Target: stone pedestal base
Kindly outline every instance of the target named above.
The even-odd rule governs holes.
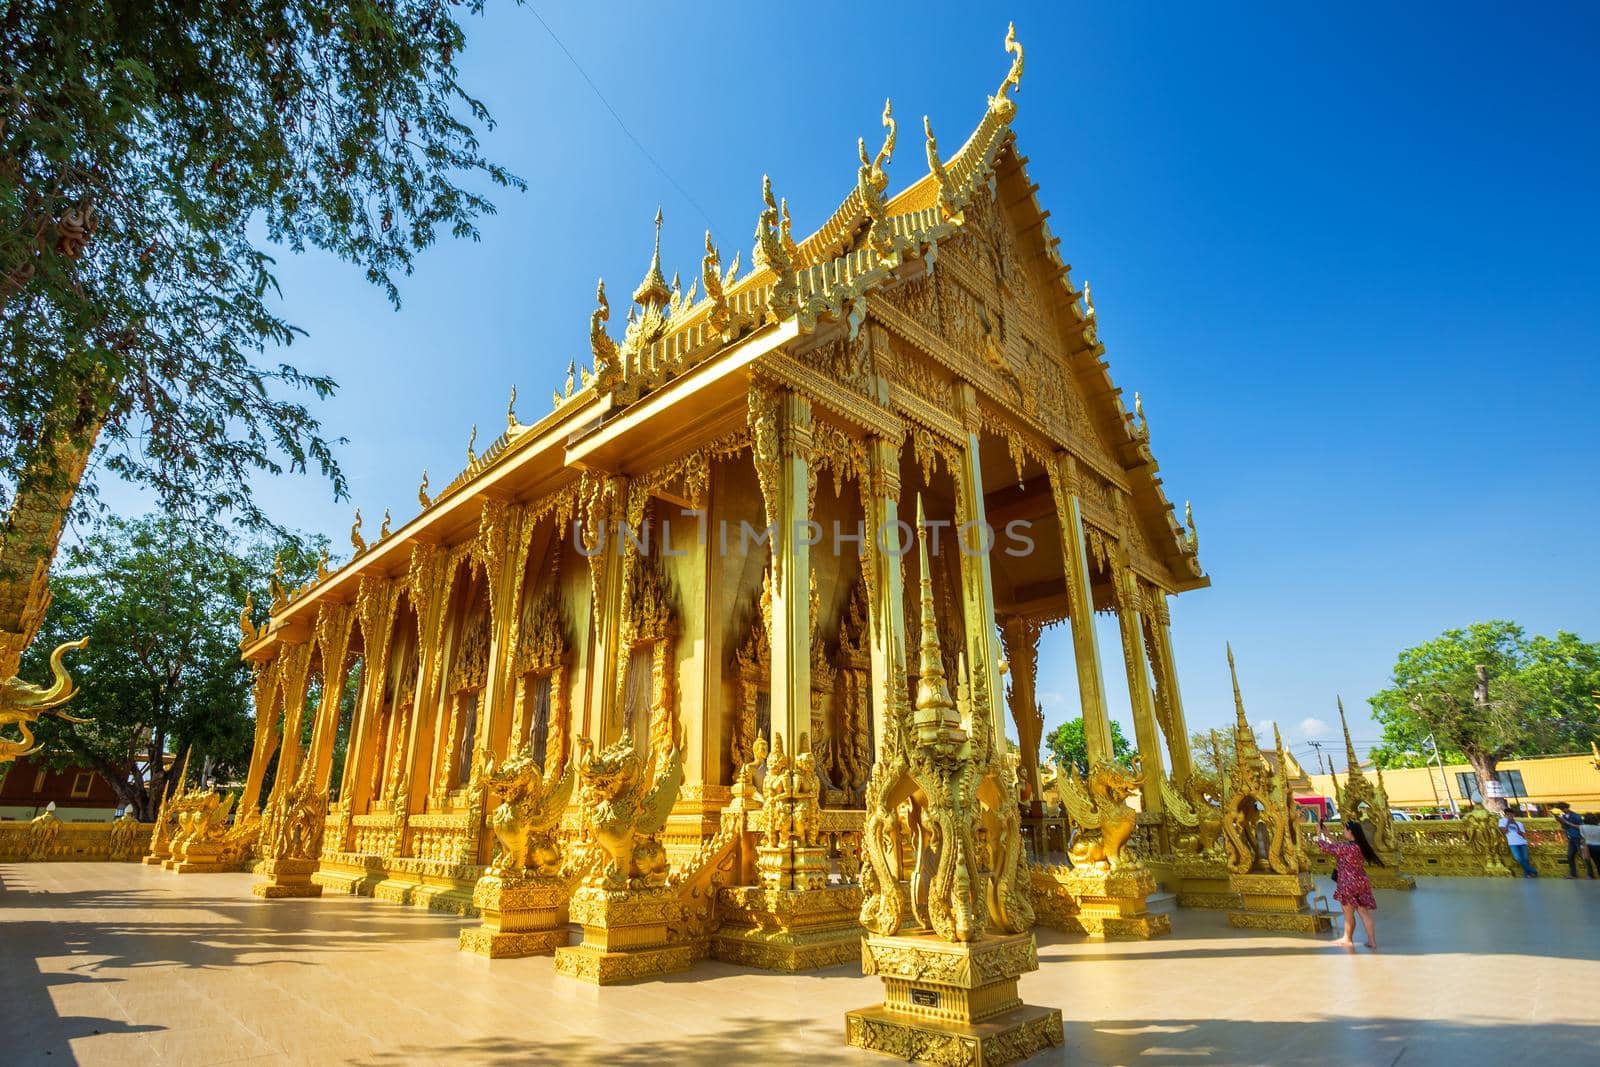
[[[145,865],[158,866],[164,866],[165,861],[171,857],[170,846],[163,845],[142,858],[141,862]]]
[[[1105,940],[1147,940],[1171,933],[1170,916],[1148,912],[1147,897],[1155,892],[1155,879],[1145,867],[1106,870],[1090,867],[1033,868],[1031,880],[1039,923]],[[1070,913],[1063,900],[1064,896],[1071,901]]]
[[[1173,863],[1176,902],[1180,907],[1219,910],[1238,910],[1241,906],[1240,899],[1231,886],[1226,862],[1221,856],[1200,855],[1196,856],[1179,856]]]
[[[1306,902],[1306,896],[1315,885],[1308,871],[1297,874],[1248,873],[1230,875],[1230,887],[1240,896],[1241,908],[1228,913],[1229,926],[1240,928],[1292,932],[1321,933],[1331,929],[1331,919],[1325,914],[1311,911]]]
[[[434,861],[423,861],[408,857],[393,857],[385,869],[387,877],[373,885],[372,894],[374,899],[461,916],[474,915],[473,893],[475,885],[482,872],[482,868]]]
[[[712,942],[712,954],[721,961],[789,973],[851,962],[860,957],[861,929],[858,922],[862,894],[856,885],[810,890],[776,890],[742,886],[721,889],[718,899],[718,910],[722,923]]]
[[[218,873],[235,871],[238,866],[237,856],[225,855],[222,842],[191,842],[181,850],[181,854],[174,854],[161,865],[166,869],[180,874],[193,873]]]
[[[351,853],[328,853],[324,852],[318,870],[312,876],[312,881],[329,892],[338,895],[373,896],[375,887],[386,878],[381,856]]]
[[[1023,1005],[1017,994],[1017,978],[1039,966],[1032,933],[987,937],[978,942],[952,943],[928,935],[868,936],[863,940],[863,972],[881,976],[885,984],[885,1003],[846,1013],[846,1041],[852,1046],[885,1053],[907,1061],[942,1064],[1004,1064],[1018,1061],[1065,1041],[1060,1010]]]
[[[829,869],[826,850],[820,847],[788,846],[773,848],[757,846],[757,870],[759,883],[768,889],[799,890],[822,890],[828,885]]]
[[[320,897],[323,888],[310,880],[317,867],[317,861],[285,858],[266,861],[261,872],[269,881],[255,883],[252,887],[252,895],[268,899]]]
[[[583,926],[584,938],[580,945],[555,949],[555,969],[558,974],[599,985],[605,985],[645,978],[652,978],[686,970],[705,953],[704,942],[669,943],[668,924],[678,920],[681,908],[675,890],[664,886],[634,890],[612,890],[585,885],[573,895],[570,905],[570,918]]]
[[[567,903],[570,892],[568,884],[558,879],[537,876],[507,877],[490,874],[479,880],[474,890],[473,902],[483,917],[482,926],[460,931],[459,950],[490,958],[507,958],[548,954],[567,945],[569,939]]]

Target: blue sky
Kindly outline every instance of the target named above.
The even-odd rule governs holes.
[[[527,194],[503,193],[479,243],[444,243],[425,254],[397,312],[347,264],[285,253],[280,274],[287,316],[310,333],[287,353],[301,368],[333,374],[342,389],[317,411],[342,448],[354,501],[341,504],[315,479],[262,480],[260,495],[282,522],[344,540],[353,503],[375,524],[386,506],[409,518],[423,467],[438,487],[462,466],[470,424],[498,433],[510,385],[519,386],[524,422],[544,413],[569,360],[587,358],[586,329],[597,274],[628,292],[645,270],[656,206],[665,208],[665,269],[694,275],[705,228],[748,261],[763,172],[788,199],[800,233],[820,223],[854,183],[856,137],[877,144],[883,98],[892,95],[903,133],[890,178],[896,190],[925,172],[918,117],[929,113],[943,145],[959,145],[1007,68],[1000,43],[1010,16],[1027,51],[1015,131],[1076,279],[1090,279],[1115,381],[1143,395],[1169,496],[1193,501],[1211,588],[1178,598],[1173,618],[1183,697],[1193,727],[1232,721],[1223,641],[1232,641],[1251,718],[1278,720],[1292,745],[1337,738],[1334,694],[1343,693],[1358,743],[1377,740],[1363,700],[1383,684],[1396,652],[1451,627],[1498,616],[1600,639],[1594,543],[1600,508],[1593,465],[1600,439],[1600,267],[1597,9],[1587,5],[1016,5],[982,16],[975,4],[584,5],[534,4],[687,198],[642,155],[590,91],[531,11],[502,3],[469,24],[462,78],[496,116],[485,150],[528,180]],[[1064,629],[1047,634],[1041,681],[1050,725],[1076,713]],[[1114,629],[1101,650],[1117,716],[1129,724]]]

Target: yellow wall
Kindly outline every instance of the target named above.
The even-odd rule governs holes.
[[[1525,789],[1522,801],[1544,805],[1565,799],[1577,811],[1600,811],[1600,771],[1592,754],[1502,760],[1497,768],[1502,771],[1520,771]],[[1384,779],[1391,807],[1398,809],[1448,807],[1437,768],[1427,768],[1384,770]],[[1471,767],[1462,764],[1444,766],[1451,794],[1459,804],[1463,798],[1458,786],[1458,773],[1471,773]],[[1333,790],[1328,775],[1312,774],[1311,779],[1314,795],[1333,796]],[[1375,771],[1363,770],[1369,780],[1375,780]]]

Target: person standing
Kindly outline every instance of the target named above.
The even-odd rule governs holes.
[[[1562,801],[1552,805],[1554,817],[1564,834],[1567,847],[1566,861],[1569,868],[1568,879],[1578,878],[1576,863],[1579,854],[1584,851],[1581,831],[1582,819],[1572,812],[1569,803]]]
[[[1366,947],[1377,949],[1373,914],[1377,906],[1365,864],[1383,866],[1382,861],[1371,846],[1360,823],[1352,820],[1344,823],[1343,840],[1330,840],[1323,822],[1319,819],[1315,843],[1320,850],[1333,856],[1336,864],[1334,897],[1344,908],[1344,936],[1334,943],[1352,947],[1356,916],[1360,918],[1366,934]]]
[[[1600,813],[1589,813],[1583,817],[1583,824],[1580,829],[1581,838],[1586,848],[1586,863],[1590,878],[1596,878],[1600,868]]]
[[[1525,878],[1537,878],[1537,871],[1531,866],[1528,842],[1524,825],[1508,809],[1499,820],[1499,828],[1504,834],[1512,856],[1521,867]]]

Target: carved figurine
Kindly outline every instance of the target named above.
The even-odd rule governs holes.
[[[793,761],[791,796],[792,824],[791,832],[797,846],[812,848],[819,846],[820,797],[821,781],[816,770],[814,756],[810,751],[802,751]]]
[[[488,790],[502,801],[489,816],[488,824],[499,843],[499,849],[489,873],[504,877],[535,875],[556,876],[562,872],[563,853],[555,833],[572,791],[575,779],[570,760],[558,781],[550,782],[538,766],[533,745],[531,741],[497,768],[491,760],[485,767],[484,776]]]
[[[627,733],[597,754],[590,739],[579,737],[578,773],[587,834],[606,856],[603,868],[590,878],[590,883],[610,890],[664,885],[667,880],[667,860],[664,848],[654,837],[664,828],[683,778],[681,750],[675,744],[648,791],[640,779],[644,769],[635,753],[632,735]]]
[[[1142,781],[1137,769],[1129,770],[1111,761],[1102,761],[1091,768],[1087,781],[1080,777],[1074,767],[1067,782],[1059,784],[1060,794],[1070,817],[1080,832],[1070,852],[1073,865],[1114,870],[1140,866],[1140,859],[1126,847],[1136,828],[1137,814],[1126,802],[1128,796],[1140,788]],[[1083,833],[1098,830],[1098,835]]]

